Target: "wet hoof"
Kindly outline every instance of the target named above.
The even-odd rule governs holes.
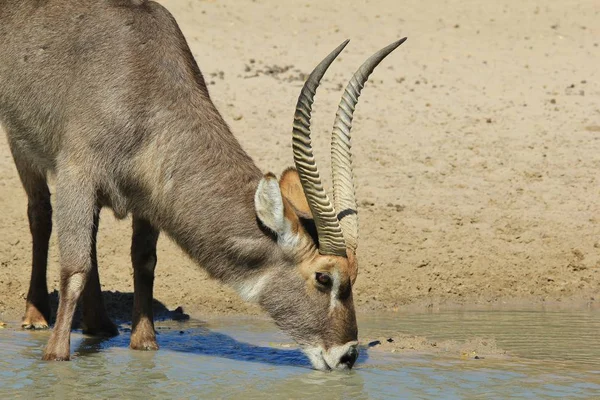
[[[69,355],[65,356],[59,356],[56,354],[53,353],[47,354],[45,352],[42,358],[43,361],[69,361],[70,359]]]
[[[155,338],[149,338],[137,340],[132,336],[132,338],[130,344],[130,348],[134,350],[151,351],[155,351],[159,349],[159,347],[157,343]]]
[[[26,312],[23,318],[21,325],[23,329],[39,330],[48,329],[49,325],[48,320],[43,313],[38,310],[34,305],[28,304]]]
[[[23,321],[21,325],[22,328],[28,330],[45,330],[49,328],[48,324],[44,322],[38,323],[32,323],[24,321]]]

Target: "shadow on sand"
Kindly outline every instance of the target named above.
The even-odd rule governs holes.
[[[118,324],[131,323],[133,304],[133,293],[120,292],[116,291],[103,291],[103,300],[108,314],[113,321]],[[155,321],[173,320],[180,321],[189,319],[189,315],[185,314],[180,306],[174,310],[169,310],[164,304],[153,298],[153,309]],[[51,325],[55,322],[59,296],[58,291],[55,290],[49,294],[51,307]],[[77,307],[73,322],[73,329],[80,329],[81,311],[81,301]]]

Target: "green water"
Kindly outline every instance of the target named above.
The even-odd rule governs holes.
[[[433,340],[462,340],[476,337],[495,338],[499,347],[511,353],[509,358],[462,359],[456,355],[434,354],[389,353],[363,348],[355,370],[346,373],[313,371],[300,350],[280,346],[291,342],[268,321],[258,318],[212,318],[207,321],[165,322],[158,324],[160,350],[156,352],[141,352],[128,350],[129,332],[125,327],[120,336],[107,340],[100,340],[73,333],[71,350],[75,352],[72,362],[48,363],[39,361],[49,332],[24,332],[10,326],[0,331],[0,398],[113,398],[126,399],[175,398],[179,399],[208,398],[250,399],[257,398],[371,399],[404,398],[499,398],[600,398],[600,311],[564,312],[543,312],[471,311],[421,314],[385,314],[359,317],[361,337],[394,336],[400,334],[424,336]]]

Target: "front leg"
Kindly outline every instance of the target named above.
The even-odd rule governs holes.
[[[153,297],[153,292],[154,272],[157,260],[156,253],[156,246],[159,235],[159,231],[152,226],[148,221],[134,216],[133,221],[133,235],[132,240],[131,255],[134,273],[134,300],[132,326],[130,345],[131,349],[142,350],[157,350],[158,348],[153,321],[153,311],[152,307]]]
[[[96,189],[88,175],[70,165],[58,170],[56,192],[56,219],[60,257],[60,297],[55,326],[43,354],[43,360],[70,360],[70,332],[76,305],[87,282],[92,268],[92,256],[94,224],[94,218],[96,211]]]

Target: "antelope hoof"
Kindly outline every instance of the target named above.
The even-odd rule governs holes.
[[[48,320],[43,313],[38,310],[35,306],[29,305],[23,318],[21,325],[23,329],[35,330],[39,330],[48,329],[49,325]]]
[[[151,351],[155,351],[159,349],[159,347],[156,341],[155,337],[149,337],[136,339],[133,335],[130,342],[130,348],[134,350]]]
[[[51,353],[47,354],[45,352],[42,358],[43,361],[69,361],[70,359],[71,358],[67,355],[68,356],[58,356],[57,354]]]
[[[38,322],[34,323],[23,321],[21,325],[22,328],[28,330],[45,330],[49,328],[49,325],[45,322]]]

